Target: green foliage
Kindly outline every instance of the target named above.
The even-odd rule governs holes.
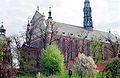
[[[39,73],[39,76],[38,73],[36,77],[39,78],[69,78],[68,71],[64,71],[64,74],[60,75],[61,74],[57,75],[59,74],[55,75],[51,75],[47,77],[42,74]],[[73,73],[71,78],[80,78],[80,76],[78,76],[78,74],[74,72]]]
[[[120,42],[116,41],[115,42],[109,41],[110,42],[113,54],[113,55],[115,58],[117,54],[120,49],[119,48],[119,43]]]
[[[96,78],[96,73],[90,72],[91,71],[86,71],[82,73],[82,78]]]
[[[118,70],[120,70],[120,58],[113,58],[107,62],[105,70],[107,74],[108,77],[112,78],[116,78],[116,76],[120,74]]]
[[[96,37],[92,37],[91,39],[92,45],[92,55],[94,60],[96,64],[98,64],[102,63],[102,57],[103,55],[102,52],[103,54],[102,49],[103,42],[102,44],[102,39]]]
[[[51,75],[47,77],[44,75],[40,73],[40,76],[36,75],[36,77],[35,76],[31,74],[29,78],[65,78],[69,78],[67,70],[65,73],[64,71],[64,75]],[[92,75],[91,72],[88,72],[84,73],[82,78],[92,78],[94,77],[89,77]],[[81,78],[81,76],[78,76],[78,74],[74,72],[73,73],[71,78]],[[25,75],[20,74],[19,77],[17,74],[17,78],[28,78],[28,76],[24,74]],[[102,73],[98,73],[93,75],[97,75],[96,76],[96,78],[102,78]],[[103,73],[104,78],[106,74],[107,73]],[[113,77],[108,77],[111,78]],[[120,77],[115,77],[118,78]]]
[[[25,49],[21,48],[20,50],[19,48],[18,57],[20,69],[19,73],[26,74],[27,74],[27,78],[32,78],[31,75],[32,74],[34,74],[35,76],[36,72],[36,69],[34,68],[34,64],[36,64],[35,58],[32,52],[31,51],[27,51],[27,53]],[[24,77],[24,76],[23,75],[23,77]],[[34,78],[35,78],[35,77],[34,76]]]
[[[3,60],[4,53],[7,47],[7,43],[6,39],[0,39],[0,64]]]
[[[50,45],[48,46],[47,47],[47,48],[42,50],[41,59],[41,63],[43,70],[43,71],[46,75],[57,74],[62,74],[62,73],[64,70],[64,60],[63,56],[58,48],[54,45]]]
[[[96,75],[96,77],[100,78],[104,78],[106,75],[106,73],[104,72],[98,72]]]
[[[19,76],[18,74],[16,78],[28,78],[28,75],[24,74],[23,76],[23,74],[19,74]],[[29,75],[29,78],[37,78],[33,75]]]

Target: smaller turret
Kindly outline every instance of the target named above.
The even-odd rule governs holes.
[[[27,30],[26,33],[26,44],[29,45],[30,45],[31,36],[30,27],[31,26],[28,18]]]
[[[46,21],[47,28],[46,26],[47,31],[51,32],[53,28],[54,21],[53,21],[52,17],[51,13],[52,15],[51,8],[52,7],[49,7],[48,18]]]
[[[2,23],[0,27],[0,37],[5,37],[6,29],[4,29],[3,22]]]
[[[52,7],[49,7],[49,11],[48,14],[49,14],[48,18],[51,19],[52,19],[51,13],[52,15],[51,8]]]

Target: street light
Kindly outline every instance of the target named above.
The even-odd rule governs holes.
[[[120,58],[120,53],[118,53],[118,58]]]

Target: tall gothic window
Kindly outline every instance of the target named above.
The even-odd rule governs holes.
[[[62,51],[65,52],[65,38],[63,38],[62,45]]]
[[[62,41],[61,49],[63,53],[64,57],[64,62],[67,62],[67,58],[66,51],[66,47],[65,38],[63,38]]]
[[[58,47],[61,48],[61,43],[60,39],[57,39],[56,44],[57,42]]]
[[[70,54],[70,58],[72,61],[73,57],[73,49],[72,51],[73,46],[73,42],[71,40],[70,42],[70,48],[69,46],[70,50],[69,48],[70,52],[69,50]]]
[[[108,48],[104,47],[103,56],[103,60],[106,60],[107,58],[107,49]]]
[[[87,51],[86,55],[89,56],[90,56],[90,44],[91,43],[87,42]]]
[[[79,45],[78,40],[75,40],[75,47],[74,58],[77,57],[77,53],[79,52],[78,47],[78,43]]]
[[[84,53],[86,56],[88,51],[87,47],[87,43],[83,45],[84,47],[83,46],[84,52]]]
[[[67,61],[70,60],[74,59],[73,58],[72,45],[72,41],[70,41],[72,40],[68,41],[66,45],[67,53]]]

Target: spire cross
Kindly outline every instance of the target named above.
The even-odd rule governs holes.
[[[3,26],[3,21],[1,23]]]
[[[3,18],[1,24],[2,26],[3,24]]]
[[[51,12],[51,7],[49,7],[49,12]]]
[[[52,12],[51,11],[51,7],[49,7],[49,13],[48,11],[49,17],[47,18],[53,18],[51,16]]]
[[[37,11],[39,11],[39,4],[37,7]]]

